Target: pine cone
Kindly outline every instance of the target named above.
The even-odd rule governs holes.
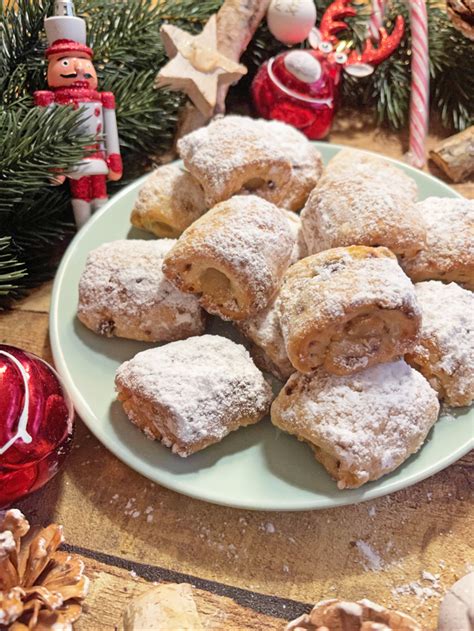
[[[447,11],[454,27],[462,33],[468,38],[474,40],[474,0],[447,0]]]
[[[79,618],[81,611],[81,602],[87,594],[89,581],[87,577],[83,575],[84,565],[80,559],[57,549],[63,540],[62,527],[54,524],[42,529],[31,530],[28,522],[19,510],[14,509],[0,513],[0,630],[17,631],[46,631],[54,628],[59,631],[72,631],[72,623]]]
[[[387,609],[366,599],[356,602],[349,602],[332,599],[317,603],[310,613],[301,616],[287,625],[286,631],[421,631],[421,627],[409,616],[400,612]]]

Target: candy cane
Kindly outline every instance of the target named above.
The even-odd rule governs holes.
[[[368,28],[370,35],[374,40],[378,41],[380,38],[380,34],[379,30],[383,25],[383,19],[385,11],[385,4],[384,0],[372,0],[372,11],[370,19]]]
[[[411,39],[412,43],[411,75],[410,126],[410,136],[408,160],[415,167],[422,168],[426,161],[425,145],[428,127],[429,89],[429,67],[427,14],[425,0],[410,0]]]

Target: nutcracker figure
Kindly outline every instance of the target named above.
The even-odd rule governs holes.
[[[48,43],[46,54],[48,62],[47,81],[49,90],[34,92],[35,105],[43,107],[51,107],[55,105],[71,105],[84,111],[83,131],[96,137],[96,142],[89,148],[91,152],[70,172],[55,177],[57,183],[64,182],[66,175],[69,179],[75,220],[78,228],[85,223],[93,211],[105,203],[107,199],[106,180],[119,180],[122,175],[122,166],[116,120],[114,95],[110,92],[98,92],[96,71],[92,62],[93,52],[86,44],[86,26],[84,20],[74,15],[74,8],[72,0],[55,0],[55,15],[45,19],[45,27]]]

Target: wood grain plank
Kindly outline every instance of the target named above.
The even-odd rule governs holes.
[[[386,605],[404,608],[427,624],[434,626],[438,604],[445,589],[466,572],[466,563],[474,561],[471,532],[474,515],[472,484],[473,454],[428,480],[390,496],[359,505],[330,510],[299,513],[270,513],[243,511],[211,505],[178,495],[146,480],[123,465],[109,453],[79,424],[76,446],[63,473],[36,495],[20,503],[20,507],[36,522],[46,523],[54,519],[64,524],[68,543],[234,586],[304,602],[311,602],[330,597],[356,600],[365,597]],[[399,595],[391,590],[415,581],[429,588],[430,583],[422,580],[422,571],[440,574],[440,586],[426,602],[409,593]],[[378,569],[358,548],[357,542],[364,542],[380,561]]]
[[[49,281],[44,283],[38,287],[34,288],[28,296],[11,305],[14,310],[27,311],[42,313],[48,313],[49,311],[51,300],[51,294],[53,283],[53,281]]]
[[[133,598],[152,588],[153,584],[134,574],[122,569],[92,560],[88,557],[81,557],[85,564],[86,573],[91,580],[90,590],[84,605],[83,614],[75,626],[75,631],[107,631],[115,629],[121,618],[122,612]],[[285,625],[285,620],[257,613],[252,609],[238,604],[233,600],[202,589],[194,588],[193,596],[204,627],[211,630],[246,631],[282,631]],[[308,608],[301,607],[301,613]]]
[[[36,354],[52,364],[52,356],[49,343],[48,322],[48,314],[46,313],[15,309],[13,310],[0,312],[0,343],[10,344],[24,349]]]

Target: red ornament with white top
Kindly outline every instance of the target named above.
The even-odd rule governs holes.
[[[74,412],[71,401],[56,372],[45,362],[37,356],[12,346],[0,345],[0,508],[8,505],[40,488],[54,476],[70,451],[73,434]]]
[[[106,180],[119,180],[122,175],[122,165],[115,112],[115,100],[112,92],[99,92],[96,72],[92,62],[93,52],[86,44],[86,26],[84,20],[74,15],[74,8],[72,0],[55,0],[55,15],[45,19],[45,28],[49,46],[46,51],[48,63],[47,79],[49,90],[36,91],[34,95],[35,105],[42,107],[50,107],[56,105],[71,105],[75,108],[81,108],[85,114],[83,126],[83,132],[97,138],[91,152],[69,173],[56,176],[56,180],[59,184],[68,176],[70,183],[73,209],[76,223],[79,228],[86,222],[92,212],[104,204],[107,199]]]
[[[338,106],[340,85],[343,71],[356,76],[365,76],[373,72],[375,66],[387,58],[398,47],[404,32],[404,19],[398,15],[393,30],[389,35],[382,26],[378,33],[378,45],[375,47],[369,35],[361,52],[349,49],[347,45],[340,46],[337,33],[347,28],[343,18],[356,15],[356,11],[350,4],[351,0],[336,0],[326,10],[322,18],[319,30],[313,29],[308,38],[313,50],[291,50],[280,54],[264,63],[254,78],[252,85],[253,102],[257,113],[264,118],[280,120],[296,127],[311,139],[321,139],[328,135]]]

